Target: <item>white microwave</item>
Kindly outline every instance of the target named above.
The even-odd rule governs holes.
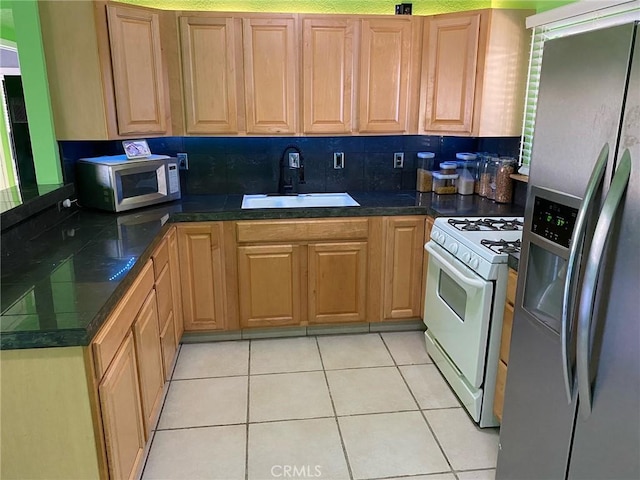
[[[80,205],[103,210],[118,212],[174,200],[181,198],[179,173],[177,159],[162,155],[155,155],[142,159],[129,159],[124,155],[117,155],[79,159],[76,166],[76,186]]]

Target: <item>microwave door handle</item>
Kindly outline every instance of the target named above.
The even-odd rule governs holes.
[[[457,279],[466,286],[475,289],[480,289],[485,287],[485,282],[481,281],[477,279],[468,277],[461,273],[455,265],[441,255],[430,243],[425,244],[425,249],[440,263],[444,266],[449,274]]]
[[[577,342],[577,372],[579,400],[581,414],[584,419],[590,417],[592,400],[590,373],[591,353],[591,334],[598,279],[606,246],[610,237],[614,221],[629,182],[631,167],[631,160],[628,148],[623,154],[600,213],[595,229],[593,241],[588,254],[579,306]]]
[[[587,222],[592,213],[597,191],[602,185],[609,154],[609,146],[606,142],[600,153],[589,180],[581,206],[578,213],[575,226],[571,240],[563,295],[561,325],[561,336],[563,375],[568,404],[571,404],[574,384],[573,367],[574,360],[571,356],[572,335],[574,320],[575,299],[574,294],[579,276]]]

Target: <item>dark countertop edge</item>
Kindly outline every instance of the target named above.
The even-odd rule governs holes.
[[[57,203],[73,196],[75,192],[74,184],[65,184],[59,188],[17,206],[0,214],[0,219],[1,231],[4,231],[26,220],[44,210],[57,204]]]
[[[469,213],[453,214],[449,212],[440,212],[429,205],[394,205],[393,206],[317,207],[298,209],[287,208],[253,209],[226,208],[219,210],[196,212],[172,212],[167,221],[154,237],[131,269],[118,285],[102,307],[98,311],[85,329],[72,329],[57,331],[27,331],[0,333],[0,350],[58,347],[88,346],[139,274],[155,249],[171,226],[177,223],[215,221],[323,218],[340,217],[373,216],[425,215],[433,217],[469,216]],[[392,192],[398,194],[403,194],[403,192]]]

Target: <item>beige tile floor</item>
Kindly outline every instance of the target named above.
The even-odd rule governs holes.
[[[252,340],[182,345],[143,473],[143,480],[170,479],[270,480],[274,479],[359,480],[379,479],[432,480],[489,480],[494,478],[498,444],[498,429],[479,429],[472,421],[427,355],[422,332],[394,332],[276,339]]]

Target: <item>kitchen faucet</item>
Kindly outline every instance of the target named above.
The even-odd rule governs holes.
[[[297,146],[292,144],[285,147],[282,153],[279,164],[279,176],[278,193],[282,195],[295,195],[299,193],[297,187],[298,185],[305,184],[304,167],[304,163],[302,151]],[[291,153],[287,156],[288,150],[293,150],[297,155]]]

